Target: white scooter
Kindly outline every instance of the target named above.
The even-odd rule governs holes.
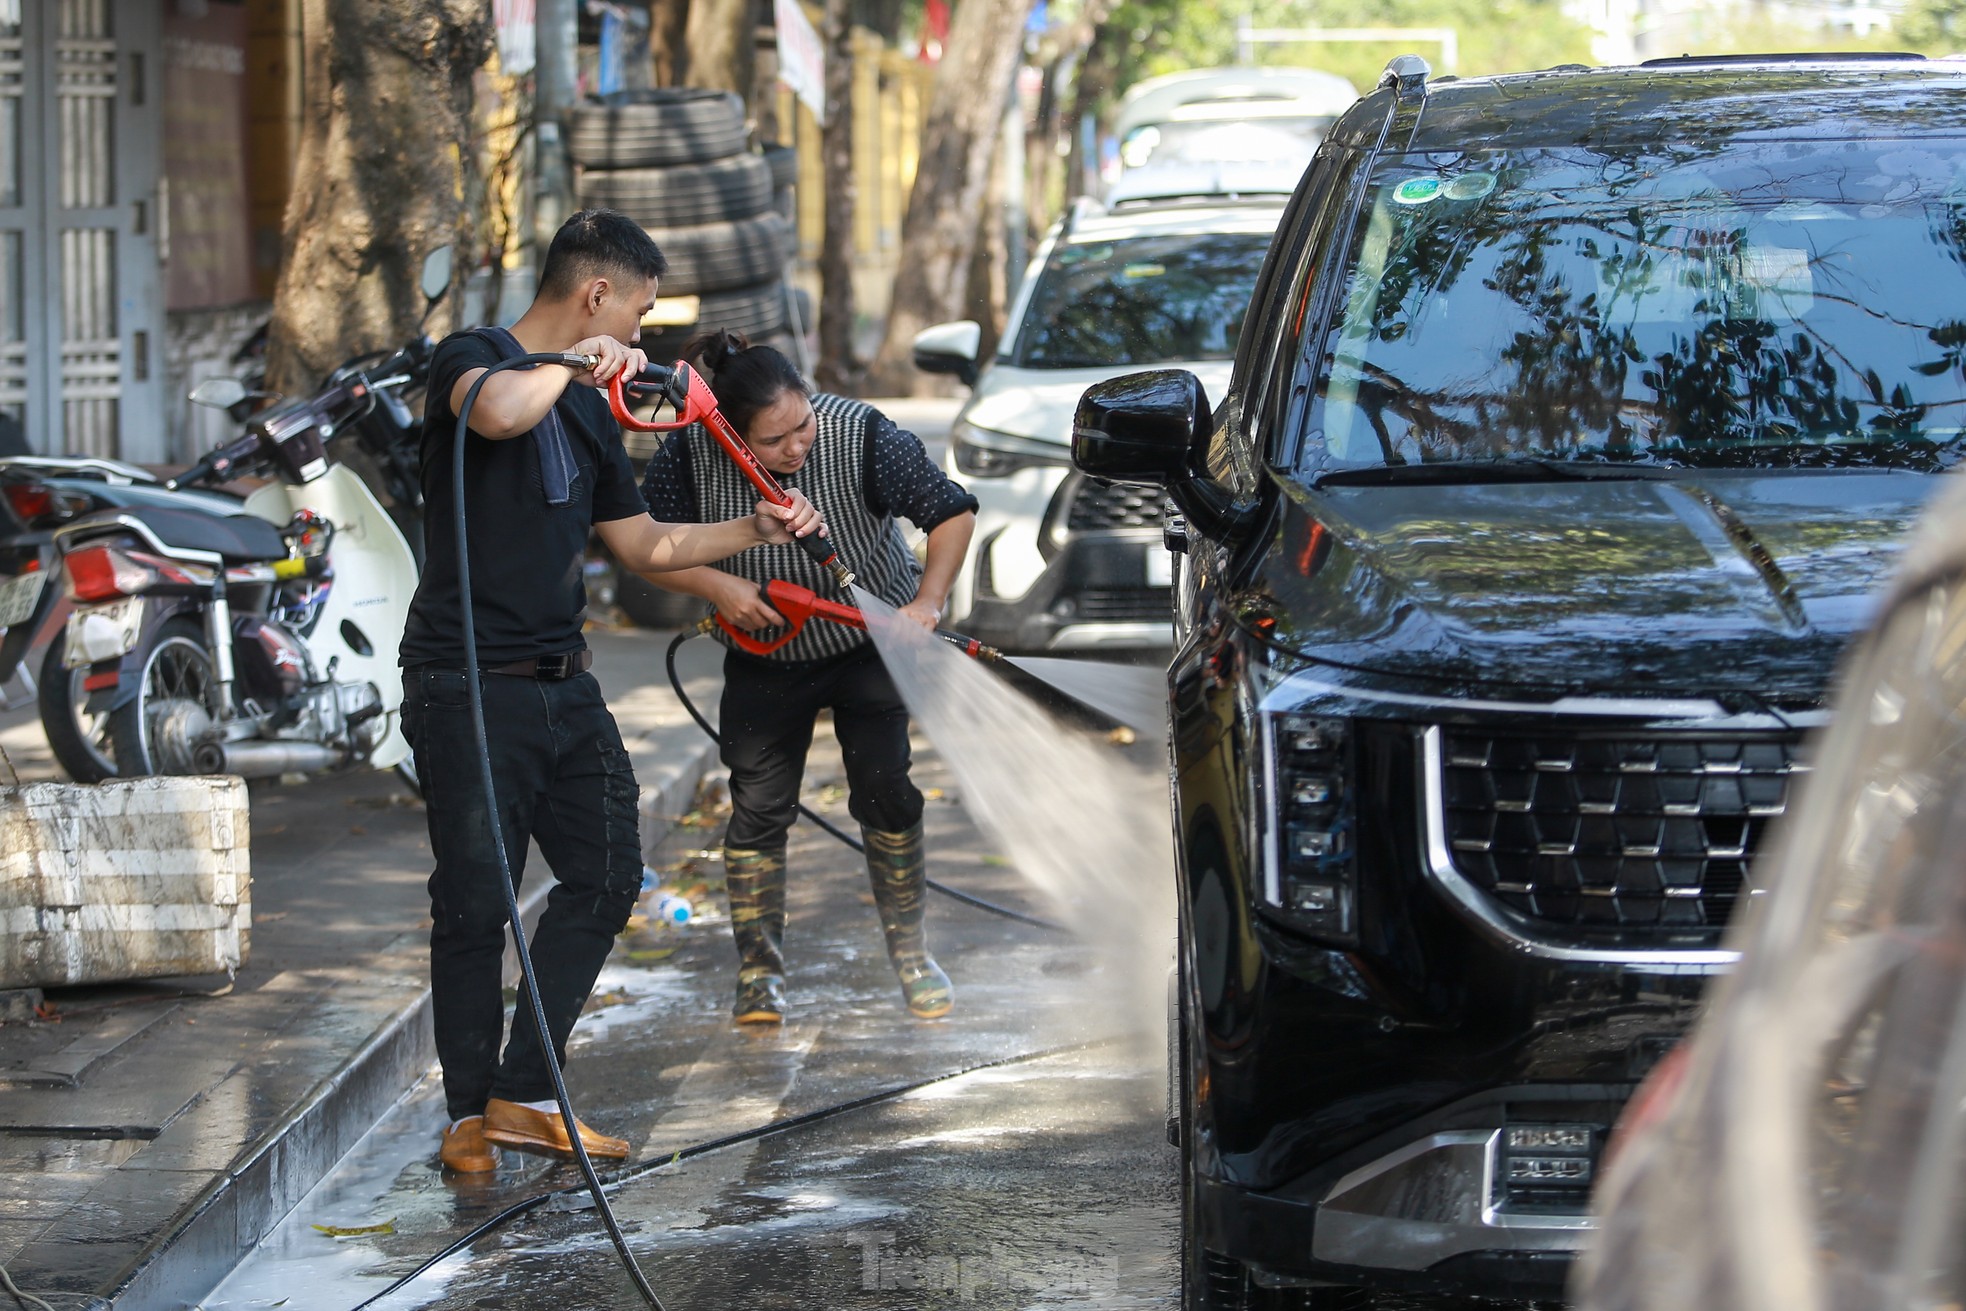
[[[245,436],[210,453],[170,484],[175,487],[260,473],[275,479],[246,498],[242,514],[224,517],[165,506],[126,507],[89,514],[56,530],[54,538],[75,605],[66,634],[67,660],[86,674],[90,710],[110,715],[108,732],[119,776],[222,772],[257,777],[369,767],[408,769],[410,750],[400,731],[401,681],[395,658],[419,571],[404,535],[360,478],[329,455],[331,438],[381,405],[401,405],[394,393],[427,372],[429,343],[419,341],[368,372],[342,372],[315,396],[283,403],[252,418]],[[215,379],[193,397],[222,406],[239,384]]]

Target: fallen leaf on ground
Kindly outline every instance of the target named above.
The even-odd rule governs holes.
[[[333,1226],[318,1224],[310,1225],[313,1229],[331,1237],[338,1238],[387,1234],[395,1233],[393,1219],[376,1225],[356,1227]]]

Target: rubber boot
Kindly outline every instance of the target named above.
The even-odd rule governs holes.
[[[732,927],[739,957],[739,970],[733,1014],[739,1024],[781,1024],[784,1013],[784,967],[782,944],[785,921],[785,848],[755,850],[724,847],[724,858]]]
[[[899,979],[908,1010],[918,1018],[931,1019],[946,1015],[952,1009],[953,987],[947,975],[927,953],[924,925],[926,880],[923,828],[919,823],[906,831],[890,832],[861,827],[875,902],[880,914],[890,961]]]

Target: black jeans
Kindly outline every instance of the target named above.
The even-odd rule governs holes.
[[[642,867],[638,827],[638,788],[617,728],[592,675],[546,680],[485,674],[481,684],[500,823],[516,889],[532,839],[537,842],[557,880],[529,944],[556,1057],[564,1067],[566,1040],[639,893]],[[428,885],[432,902],[431,963],[434,1029],[451,1119],[481,1114],[489,1097],[518,1101],[543,1100],[554,1095],[527,997],[521,995],[502,1062],[497,1055],[503,1024],[501,967],[508,919],[498,875],[463,673],[422,667],[404,670],[403,721],[423,787],[435,868]]]
[[[850,813],[861,825],[898,833],[921,821],[924,799],[909,777],[910,753],[907,710],[871,643],[832,661],[775,662],[728,651],[720,713],[721,759],[729,771],[732,812],[725,843],[740,849],[782,848],[795,818],[802,775],[819,710],[830,707],[848,778]]]

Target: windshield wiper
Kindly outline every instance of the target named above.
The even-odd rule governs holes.
[[[1656,460],[1640,463],[1622,463],[1599,461],[1569,461],[1544,457],[1516,457],[1505,460],[1483,461],[1448,461],[1325,470],[1312,477],[1311,487],[1338,486],[1453,485],[1525,482],[1595,481],[1629,481],[1673,478],[1686,467],[1674,462]]]

